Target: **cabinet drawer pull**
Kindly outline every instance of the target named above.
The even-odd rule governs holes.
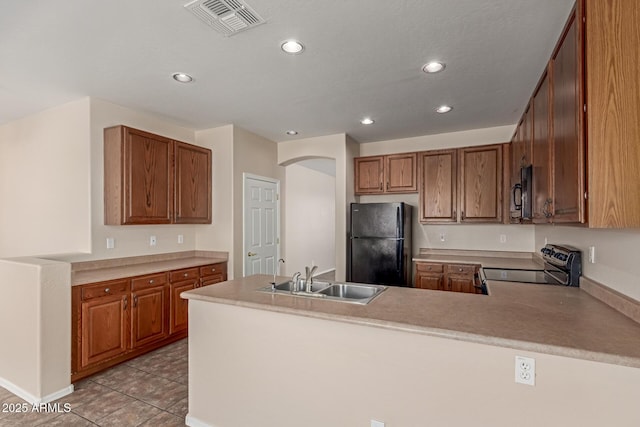
[[[107,293],[111,292],[110,291],[110,288],[105,288],[104,292]]]
[[[212,268],[211,271],[214,272],[217,270],[214,268]]]
[[[459,268],[459,272],[463,272],[463,268]]]
[[[149,279],[149,284],[153,284],[154,282],[154,281],[152,278],[150,281]]]
[[[128,307],[128,297],[126,296],[123,297],[124,306],[124,310],[126,311]]]
[[[188,277],[190,275],[188,273],[184,273],[184,277]]]
[[[138,299],[137,295],[134,295],[133,298],[133,307],[137,307]]]
[[[429,265],[428,270],[430,270],[431,272],[432,268],[431,265],[430,267]]]

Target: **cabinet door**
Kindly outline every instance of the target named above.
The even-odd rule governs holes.
[[[460,149],[460,198],[461,222],[502,222],[502,145],[492,145],[466,148]]]
[[[420,154],[421,169],[419,199],[420,207],[420,223],[434,223],[457,222],[456,198],[457,192],[457,165],[456,150],[427,151]]]
[[[417,153],[408,153],[406,154],[401,154],[385,156],[385,166],[384,170],[386,175],[386,193],[406,193],[417,192]]]
[[[418,272],[416,276],[415,285],[416,288],[424,289],[439,290],[444,290],[444,274],[430,273],[426,273]]]
[[[551,187],[551,150],[553,134],[550,125],[550,103],[551,99],[550,88],[550,81],[549,73],[545,72],[541,81],[537,89],[534,93],[532,105],[533,109],[533,187],[532,211],[534,223],[543,223],[550,222],[553,214]]]
[[[384,172],[384,156],[374,156],[370,157],[354,158],[355,176],[355,194],[379,194],[384,192],[383,184]]]
[[[204,148],[176,141],[174,146],[175,164],[175,179],[174,183],[175,189],[175,223],[210,224],[212,217],[211,186],[211,169],[212,159],[211,150]]]
[[[132,348],[139,347],[151,342],[164,338],[168,335],[168,321],[166,313],[166,289],[163,285],[138,291],[132,292],[131,296],[132,300],[131,336]]]
[[[582,127],[583,108],[582,73],[582,67],[577,66],[582,62],[581,53],[582,47],[578,37],[578,29],[574,11],[571,17],[565,32],[552,59],[552,107],[553,151],[552,159],[553,163],[553,205],[554,213],[553,222],[564,222],[581,223],[585,222],[585,201],[584,197],[585,177],[585,148]]]
[[[453,276],[449,275],[447,277],[445,290],[456,292],[469,293],[476,293],[474,278],[473,276]]]
[[[173,334],[187,329],[188,325],[188,300],[180,298],[180,294],[183,292],[195,289],[197,283],[192,280],[191,280],[170,284],[170,329],[169,333]]]
[[[172,141],[162,137],[133,129],[127,128],[124,144],[124,185],[123,189],[124,193],[122,200],[124,207],[124,224],[158,224],[171,222],[172,212],[172,196],[171,153]]]
[[[81,303],[80,320],[81,345],[80,352],[80,369],[88,366],[117,356],[126,353],[128,349],[128,324],[127,317],[128,295],[114,295],[94,299]]]

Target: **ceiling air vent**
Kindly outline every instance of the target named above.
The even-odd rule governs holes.
[[[184,6],[195,15],[217,31],[228,37],[237,33],[259,25],[265,22],[254,10],[241,0],[194,0]]]

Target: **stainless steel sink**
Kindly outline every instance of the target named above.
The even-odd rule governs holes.
[[[342,283],[338,283],[330,286],[325,289],[319,291],[319,293],[324,294],[330,297],[334,297],[348,299],[355,299],[359,300],[371,298],[378,294],[381,290],[376,287],[368,285],[361,285]]]
[[[387,288],[387,286],[366,284],[344,283],[314,282],[311,287],[311,292],[306,292],[306,288],[303,283],[300,289],[295,289],[292,281],[279,283],[274,286],[269,286],[258,289],[258,291],[302,297],[319,298],[334,301],[344,302],[356,304],[367,304]]]
[[[275,290],[278,291],[292,292],[295,291],[302,291],[306,290],[304,283],[299,285],[298,289],[295,289],[294,284],[290,279],[289,281],[280,283],[275,285]],[[317,292],[322,290],[332,285],[328,282],[321,282],[314,282],[311,286],[311,292]]]

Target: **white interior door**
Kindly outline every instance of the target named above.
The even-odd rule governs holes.
[[[278,267],[279,247],[279,181],[245,174],[244,179],[244,252],[243,262],[244,268],[244,276],[256,274],[273,274]]]

